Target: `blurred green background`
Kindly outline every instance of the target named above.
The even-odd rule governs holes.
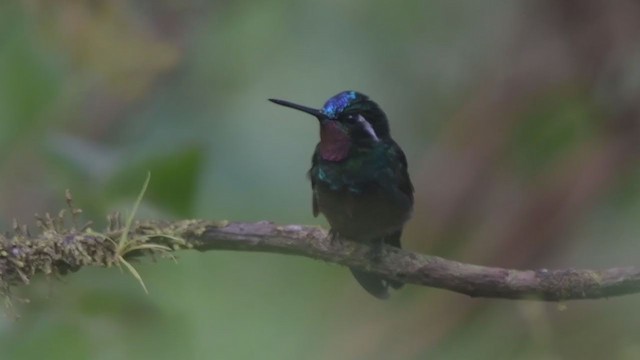
[[[266,102],[270,96],[317,107],[336,92],[352,88],[370,95],[388,114],[395,139],[405,148],[416,190],[416,209],[402,241],[408,249],[479,264],[520,268],[587,267],[599,268],[638,264],[640,232],[640,5],[635,1],[557,0],[479,1],[247,1],[161,0],[65,1],[12,0],[0,2],[0,229],[9,230],[12,217],[30,223],[35,212],[55,211],[64,205],[64,189],[70,188],[85,217],[101,227],[108,212],[130,208],[148,170],[153,174],[140,218],[197,218],[311,224],[325,224],[311,215],[310,187],[305,175],[318,135],[317,122]],[[177,264],[167,260],[137,264],[151,294],[146,295],[132,277],[115,269],[84,269],[61,280],[42,278],[15,293],[31,303],[13,302],[20,319],[0,319],[0,359],[640,359],[640,295],[563,304],[474,299],[440,290],[408,286],[384,303],[366,294],[342,267],[290,256],[225,252],[181,253]]]

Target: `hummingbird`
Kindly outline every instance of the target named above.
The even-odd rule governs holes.
[[[316,109],[277,99],[268,99],[274,103],[313,115],[320,123],[320,141],[315,148],[312,158],[312,165],[308,173],[312,190],[312,210],[315,217],[322,213],[331,227],[330,233],[331,239],[346,239],[371,245],[371,261],[379,261],[382,254],[382,245],[388,245],[401,248],[400,240],[405,222],[410,218],[413,206],[413,186],[409,176],[406,156],[400,147],[391,137],[387,116],[379,106],[367,96],[355,91],[343,91],[327,100],[322,108]],[[389,288],[399,289],[403,286],[401,282],[368,272],[351,268],[352,274],[362,287],[373,296],[382,299],[389,298]]]

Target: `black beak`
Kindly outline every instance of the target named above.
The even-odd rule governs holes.
[[[326,119],[327,117],[326,115],[319,110],[300,105],[286,101],[282,100],[274,99],[270,99],[268,100],[272,102],[279,105],[295,109],[309,114],[312,115],[320,120]]]

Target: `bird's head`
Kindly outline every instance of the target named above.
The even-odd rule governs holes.
[[[387,117],[377,104],[364,94],[354,91],[344,91],[327,100],[321,109],[316,109],[296,104],[288,101],[273,99],[268,99],[279,105],[295,109],[312,115],[320,121],[321,148],[321,154],[330,159],[343,159],[351,145],[360,146],[367,146],[385,139],[389,138],[390,134]]]

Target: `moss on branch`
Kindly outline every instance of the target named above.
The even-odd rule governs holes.
[[[385,246],[380,261],[372,262],[368,259],[369,246],[348,241],[331,242],[322,228],[298,225],[279,226],[269,222],[245,223],[221,221],[190,220],[170,221],[139,221],[123,224],[118,214],[109,215],[107,228],[102,232],[97,232],[87,225],[80,227],[74,224],[78,210],[72,209],[72,221],[62,212],[56,216],[37,217],[37,231],[33,234],[24,226],[15,224],[12,233],[0,236],[0,293],[9,296],[12,286],[28,284],[38,274],[64,275],[85,267],[110,267],[146,255],[166,255],[174,251],[192,249],[202,251],[225,250],[267,252],[302,256],[373,272],[408,283],[446,289],[471,296],[482,297],[554,301],[601,298],[640,292],[640,268],[632,267],[614,268],[602,270],[559,269],[519,270],[488,267],[462,263]],[[124,235],[127,243],[121,243]]]

